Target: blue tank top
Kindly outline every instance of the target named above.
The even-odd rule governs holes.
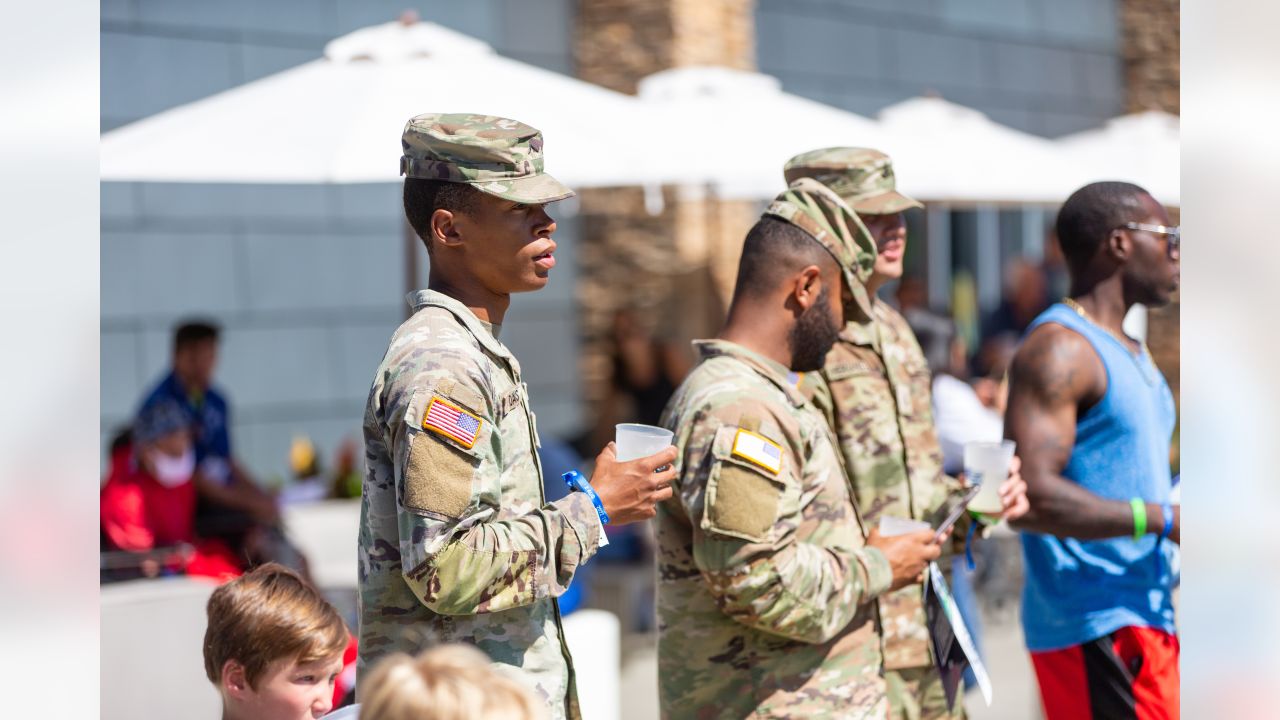
[[[1175,633],[1174,614],[1171,600],[1173,543],[1167,540],[1157,548],[1157,533],[1135,540],[1130,536],[1099,540],[1081,540],[1034,533],[1022,533],[1026,580],[1024,589],[1022,619],[1027,646],[1031,651],[1053,650],[1096,639],[1127,626],[1152,627]],[[1081,334],[1092,346],[1106,368],[1107,384],[1104,397],[1077,420],[1075,444],[1063,476],[1102,497],[1120,501],[1136,497],[1155,504],[1169,502],[1172,488],[1169,463],[1170,443],[1176,420],[1175,404],[1168,384],[1147,353],[1136,356],[1121,341],[1063,304],[1054,304],[1030,325],[1028,333],[1044,323],[1055,323]],[[1158,533],[1163,521],[1158,516],[1147,521]]]

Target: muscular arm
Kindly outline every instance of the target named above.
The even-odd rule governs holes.
[[[1128,501],[1101,498],[1062,475],[1072,453],[1079,410],[1099,400],[1106,391],[1106,371],[1088,341],[1074,332],[1055,325],[1045,325],[1033,331],[1016,354],[1011,366],[1008,406],[1005,418],[1005,436],[1016,441],[1030,505],[1028,513],[1010,524],[1019,529],[1081,539],[1095,539],[1131,535],[1134,530],[1133,512]],[[1159,529],[1161,510],[1158,504],[1147,503],[1148,527]],[[1176,508],[1172,538],[1178,539],[1181,521]]]

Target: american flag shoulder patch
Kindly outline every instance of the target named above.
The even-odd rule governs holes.
[[[457,442],[470,450],[478,439],[483,422],[480,417],[437,395],[434,395],[423,417],[422,428],[440,434]]]
[[[776,475],[780,472],[782,464],[782,448],[777,444],[759,434],[740,428],[735,435],[733,443],[732,454],[740,457]]]

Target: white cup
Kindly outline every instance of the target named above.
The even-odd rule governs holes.
[[[972,484],[980,486],[980,490],[967,507],[980,513],[996,515],[1002,512],[1003,506],[999,496],[999,488],[1008,476],[1009,467],[1016,448],[1016,443],[1010,439],[997,442],[968,442],[964,448],[964,468],[966,480]]]
[[[885,515],[880,517],[879,530],[881,536],[888,537],[903,535],[918,531],[931,529],[930,523],[923,521]]]
[[[616,424],[616,457],[618,461],[624,462],[651,456],[667,448],[671,443],[673,432],[663,428],[641,424],[630,423]]]

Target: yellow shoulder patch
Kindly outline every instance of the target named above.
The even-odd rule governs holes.
[[[437,395],[434,394],[422,419],[422,428],[450,438],[469,449],[474,446],[479,436],[483,423],[480,417]]]
[[[739,427],[736,433],[733,444],[732,454],[742,458],[776,475],[780,472],[782,465],[782,448],[772,441],[758,434]]]

